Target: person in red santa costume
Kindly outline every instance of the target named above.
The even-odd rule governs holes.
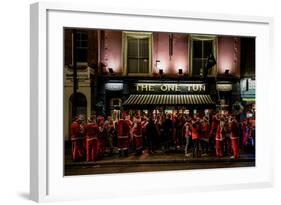
[[[100,120],[98,126],[98,139],[97,143],[98,153],[98,157],[100,158],[104,157],[105,152],[105,148],[107,136],[107,130],[105,129],[105,125],[104,120]]]
[[[98,126],[100,123],[100,122],[104,122],[105,120],[105,118],[103,116],[99,115],[98,115],[96,119],[97,123]]]
[[[127,156],[128,156],[129,143],[130,129],[130,124],[128,120],[126,120],[126,114],[124,111],[122,114],[122,118],[118,121],[117,128],[118,128],[117,130],[118,146],[119,154],[121,157],[123,153],[124,155]]]
[[[147,141],[147,130],[146,128],[148,124],[148,119],[145,115],[141,117],[141,126],[142,132],[143,142],[144,146],[147,146],[148,142]]]
[[[76,116],[70,127],[71,136],[72,148],[72,157],[73,161],[79,161],[83,160],[84,156],[84,149],[83,142],[84,138],[81,132],[81,126],[80,126],[82,122],[82,118],[81,118],[78,116]]]
[[[215,146],[216,142],[215,137],[216,139],[216,133],[218,126],[220,122],[220,114],[218,113],[212,115],[212,120],[210,132],[209,137],[210,135],[209,140],[209,153],[212,153],[210,154],[215,155]]]
[[[231,144],[232,146],[233,156],[231,156],[231,158],[238,159],[240,156],[238,141],[239,127],[237,120],[236,120],[234,115],[232,115],[230,119],[230,125],[229,123],[230,129],[230,134]]]
[[[185,124],[184,124],[182,129],[183,135],[185,138],[185,156],[187,157],[191,155],[188,152],[189,142],[191,137],[191,133],[192,129],[191,131],[192,124],[191,122],[192,120],[190,116],[188,116],[185,120]]]
[[[223,156],[222,145],[223,141],[225,137],[225,119],[222,115],[222,117],[220,117],[220,123],[219,123],[217,128],[216,131],[216,157],[221,157]]]
[[[141,155],[143,150],[143,143],[142,134],[141,119],[139,115],[137,115],[134,121],[134,124],[132,128],[132,134],[133,140],[135,144],[136,153],[134,154],[138,155]]]
[[[88,123],[85,128],[86,138],[86,161],[95,161],[97,157],[98,142],[98,127],[95,120],[93,116],[92,115],[89,119],[88,117]]]
[[[208,155],[209,141],[210,126],[209,121],[209,119],[206,115],[205,117],[204,115],[203,120],[201,124],[201,139],[200,137],[202,148],[202,156],[206,156]]]
[[[246,150],[248,139],[248,135],[249,131],[248,133],[249,129],[248,126],[247,119],[244,119],[242,122],[241,126],[242,132],[242,147]]]
[[[109,155],[110,157],[113,153],[114,145],[113,147],[113,142],[115,134],[115,128],[113,120],[111,116],[110,117],[109,115],[108,120],[106,124],[106,127],[105,127],[107,131],[107,142],[109,149]]]
[[[195,118],[192,122],[192,127],[191,131],[192,130],[191,134],[193,143],[193,157],[200,157],[201,155],[201,151],[200,136],[200,132],[199,134],[200,128],[200,119],[199,117],[195,117]]]
[[[126,120],[125,120],[128,124],[130,129],[129,134],[128,150],[128,151],[132,149],[131,148],[135,145],[134,144],[132,133],[132,129],[134,124],[134,121],[131,115],[129,114],[126,115]]]

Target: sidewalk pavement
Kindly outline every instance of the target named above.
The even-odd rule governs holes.
[[[149,164],[159,164],[180,163],[211,163],[226,162],[224,163],[233,162],[255,162],[255,154],[242,153],[239,159],[232,159],[228,156],[217,158],[214,156],[204,156],[196,158],[192,158],[192,153],[188,158],[182,152],[178,151],[179,152],[164,153],[161,151],[156,151],[156,153],[150,154],[145,150],[143,154],[139,156],[135,156],[133,153],[128,155],[128,157],[121,157],[117,154],[113,154],[112,156],[106,156],[102,159],[94,162],[94,161],[87,162],[87,161],[76,162],[72,161],[70,154],[66,155],[65,164],[67,166],[85,166],[108,165],[116,165]]]

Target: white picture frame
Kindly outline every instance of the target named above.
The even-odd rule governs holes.
[[[30,63],[31,67],[30,100],[31,115],[30,140],[30,198],[36,202],[45,201],[83,199],[90,199],[120,196],[124,197],[135,195],[173,193],[179,193],[191,191],[198,191],[247,188],[258,187],[273,187],[273,163],[272,157],[274,140],[267,140],[264,136],[272,131],[268,131],[272,116],[266,108],[272,105],[269,99],[270,74],[262,68],[272,66],[272,56],[271,52],[273,44],[273,19],[269,17],[230,15],[174,11],[139,10],[116,8],[98,8],[92,4],[83,4],[53,3],[40,2],[31,5],[30,25]],[[256,77],[257,125],[256,166],[247,168],[210,169],[206,170],[171,171],[163,172],[96,175],[68,177],[63,177],[63,126],[62,122],[63,102],[63,27],[70,27],[101,28],[131,30],[156,31],[167,31],[193,33],[202,33],[247,36],[256,36]],[[261,121],[265,116],[268,121]]]

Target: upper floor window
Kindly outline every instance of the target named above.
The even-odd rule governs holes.
[[[209,56],[213,55],[216,60],[217,58],[217,38],[214,36],[203,36],[200,35],[196,36],[191,36],[190,39],[190,65],[191,75],[193,76],[197,76],[214,75],[216,72],[216,66],[215,66],[211,69],[207,70],[206,68],[206,64]]]
[[[255,42],[256,42],[254,37],[242,37],[241,39],[240,37],[241,47],[241,55],[240,53],[241,59],[241,76],[246,77],[251,77],[255,76],[255,46],[256,48]]]
[[[73,49],[76,49],[77,63],[84,63],[88,62],[88,33],[86,32],[81,31],[77,31],[76,35],[76,39],[74,39],[76,42],[76,48]]]
[[[124,73],[130,75],[136,75],[151,74],[152,54],[152,33],[136,32],[124,32],[123,35],[124,60]]]

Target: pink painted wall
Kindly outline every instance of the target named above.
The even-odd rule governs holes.
[[[105,64],[107,68],[113,68],[115,73],[121,73],[123,65],[122,64],[122,32],[120,31],[105,31],[104,34],[104,54],[102,57],[101,61]]]
[[[169,33],[153,33],[153,45],[152,68],[153,74],[156,75],[160,72],[158,70],[156,67],[156,60],[160,60],[160,66],[164,69],[164,74],[169,75],[175,75],[178,73],[178,69],[182,67],[184,75],[189,73],[189,61],[188,38],[187,34],[173,34],[173,54],[170,60],[169,51]],[[236,37],[230,37],[224,36],[222,37],[218,37],[218,55],[217,60],[218,74],[223,74],[225,71],[225,69],[229,69],[231,74],[238,76],[240,75],[240,39]],[[105,31],[104,42],[104,51],[100,53],[102,53],[101,61],[107,65],[107,68],[112,67],[116,73],[123,73],[122,56],[122,31]]]
[[[218,74],[223,74],[227,68],[228,69],[229,69],[230,74],[238,76],[240,76],[240,39],[237,37],[230,37],[224,36],[222,37],[218,37],[218,58],[217,60]]]
[[[174,75],[178,73],[179,68],[183,69],[184,74],[188,73],[189,62],[188,55],[188,39],[186,34],[173,34],[173,54],[170,59],[169,52],[169,33],[154,33],[153,36],[153,44],[154,48],[153,57],[153,73],[157,74],[159,72],[155,64],[156,64],[156,60],[160,60],[160,67],[162,67],[164,74],[169,75]]]

